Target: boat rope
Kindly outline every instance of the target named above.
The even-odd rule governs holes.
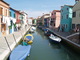
[[[11,53],[11,49],[7,40],[6,37],[4,37],[8,46],[8,47]]]
[[[17,45],[16,39],[14,34],[13,33],[14,40]]]

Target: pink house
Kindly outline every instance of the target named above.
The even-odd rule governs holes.
[[[51,26],[54,28],[58,28],[60,25],[60,10],[53,10],[51,14]]]

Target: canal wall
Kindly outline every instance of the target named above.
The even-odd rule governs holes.
[[[70,46],[70,49],[78,53],[80,53],[80,44],[78,44],[68,39],[67,38],[60,35],[56,33],[50,29],[49,29],[53,34],[61,38],[63,43],[67,45],[69,48]]]
[[[12,34],[10,34],[4,37],[2,37],[4,36],[0,37],[0,60],[7,60],[8,57],[11,52],[20,41],[21,39],[26,33],[30,28],[32,26],[28,26],[27,28],[22,29],[19,31],[15,32]]]

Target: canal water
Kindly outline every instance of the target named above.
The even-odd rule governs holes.
[[[80,55],[73,52],[61,43],[59,44],[55,44],[50,42],[48,38],[44,35],[44,32],[38,29],[33,33],[32,33],[34,37],[34,41],[31,48],[30,56],[25,59],[26,60],[80,60]]]

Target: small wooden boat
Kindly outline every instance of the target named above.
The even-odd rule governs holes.
[[[34,43],[33,42],[33,35],[31,34],[26,34],[28,35],[25,35],[24,39],[25,37],[28,44]],[[24,40],[23,39],[23,41],[24,41]]]
[[[25,59],[30,53],[31,45],[23,46],[25,45],[18,45],[11,53],[9,59],[10,60],[25,60]]]
[[[52,33],[49,37],[51,41],[57,43],[61,42],[61,38],[58,37],[53,35]]]
[[[30,44],[34,42],[31,40],[28,42],[26,43]]]

